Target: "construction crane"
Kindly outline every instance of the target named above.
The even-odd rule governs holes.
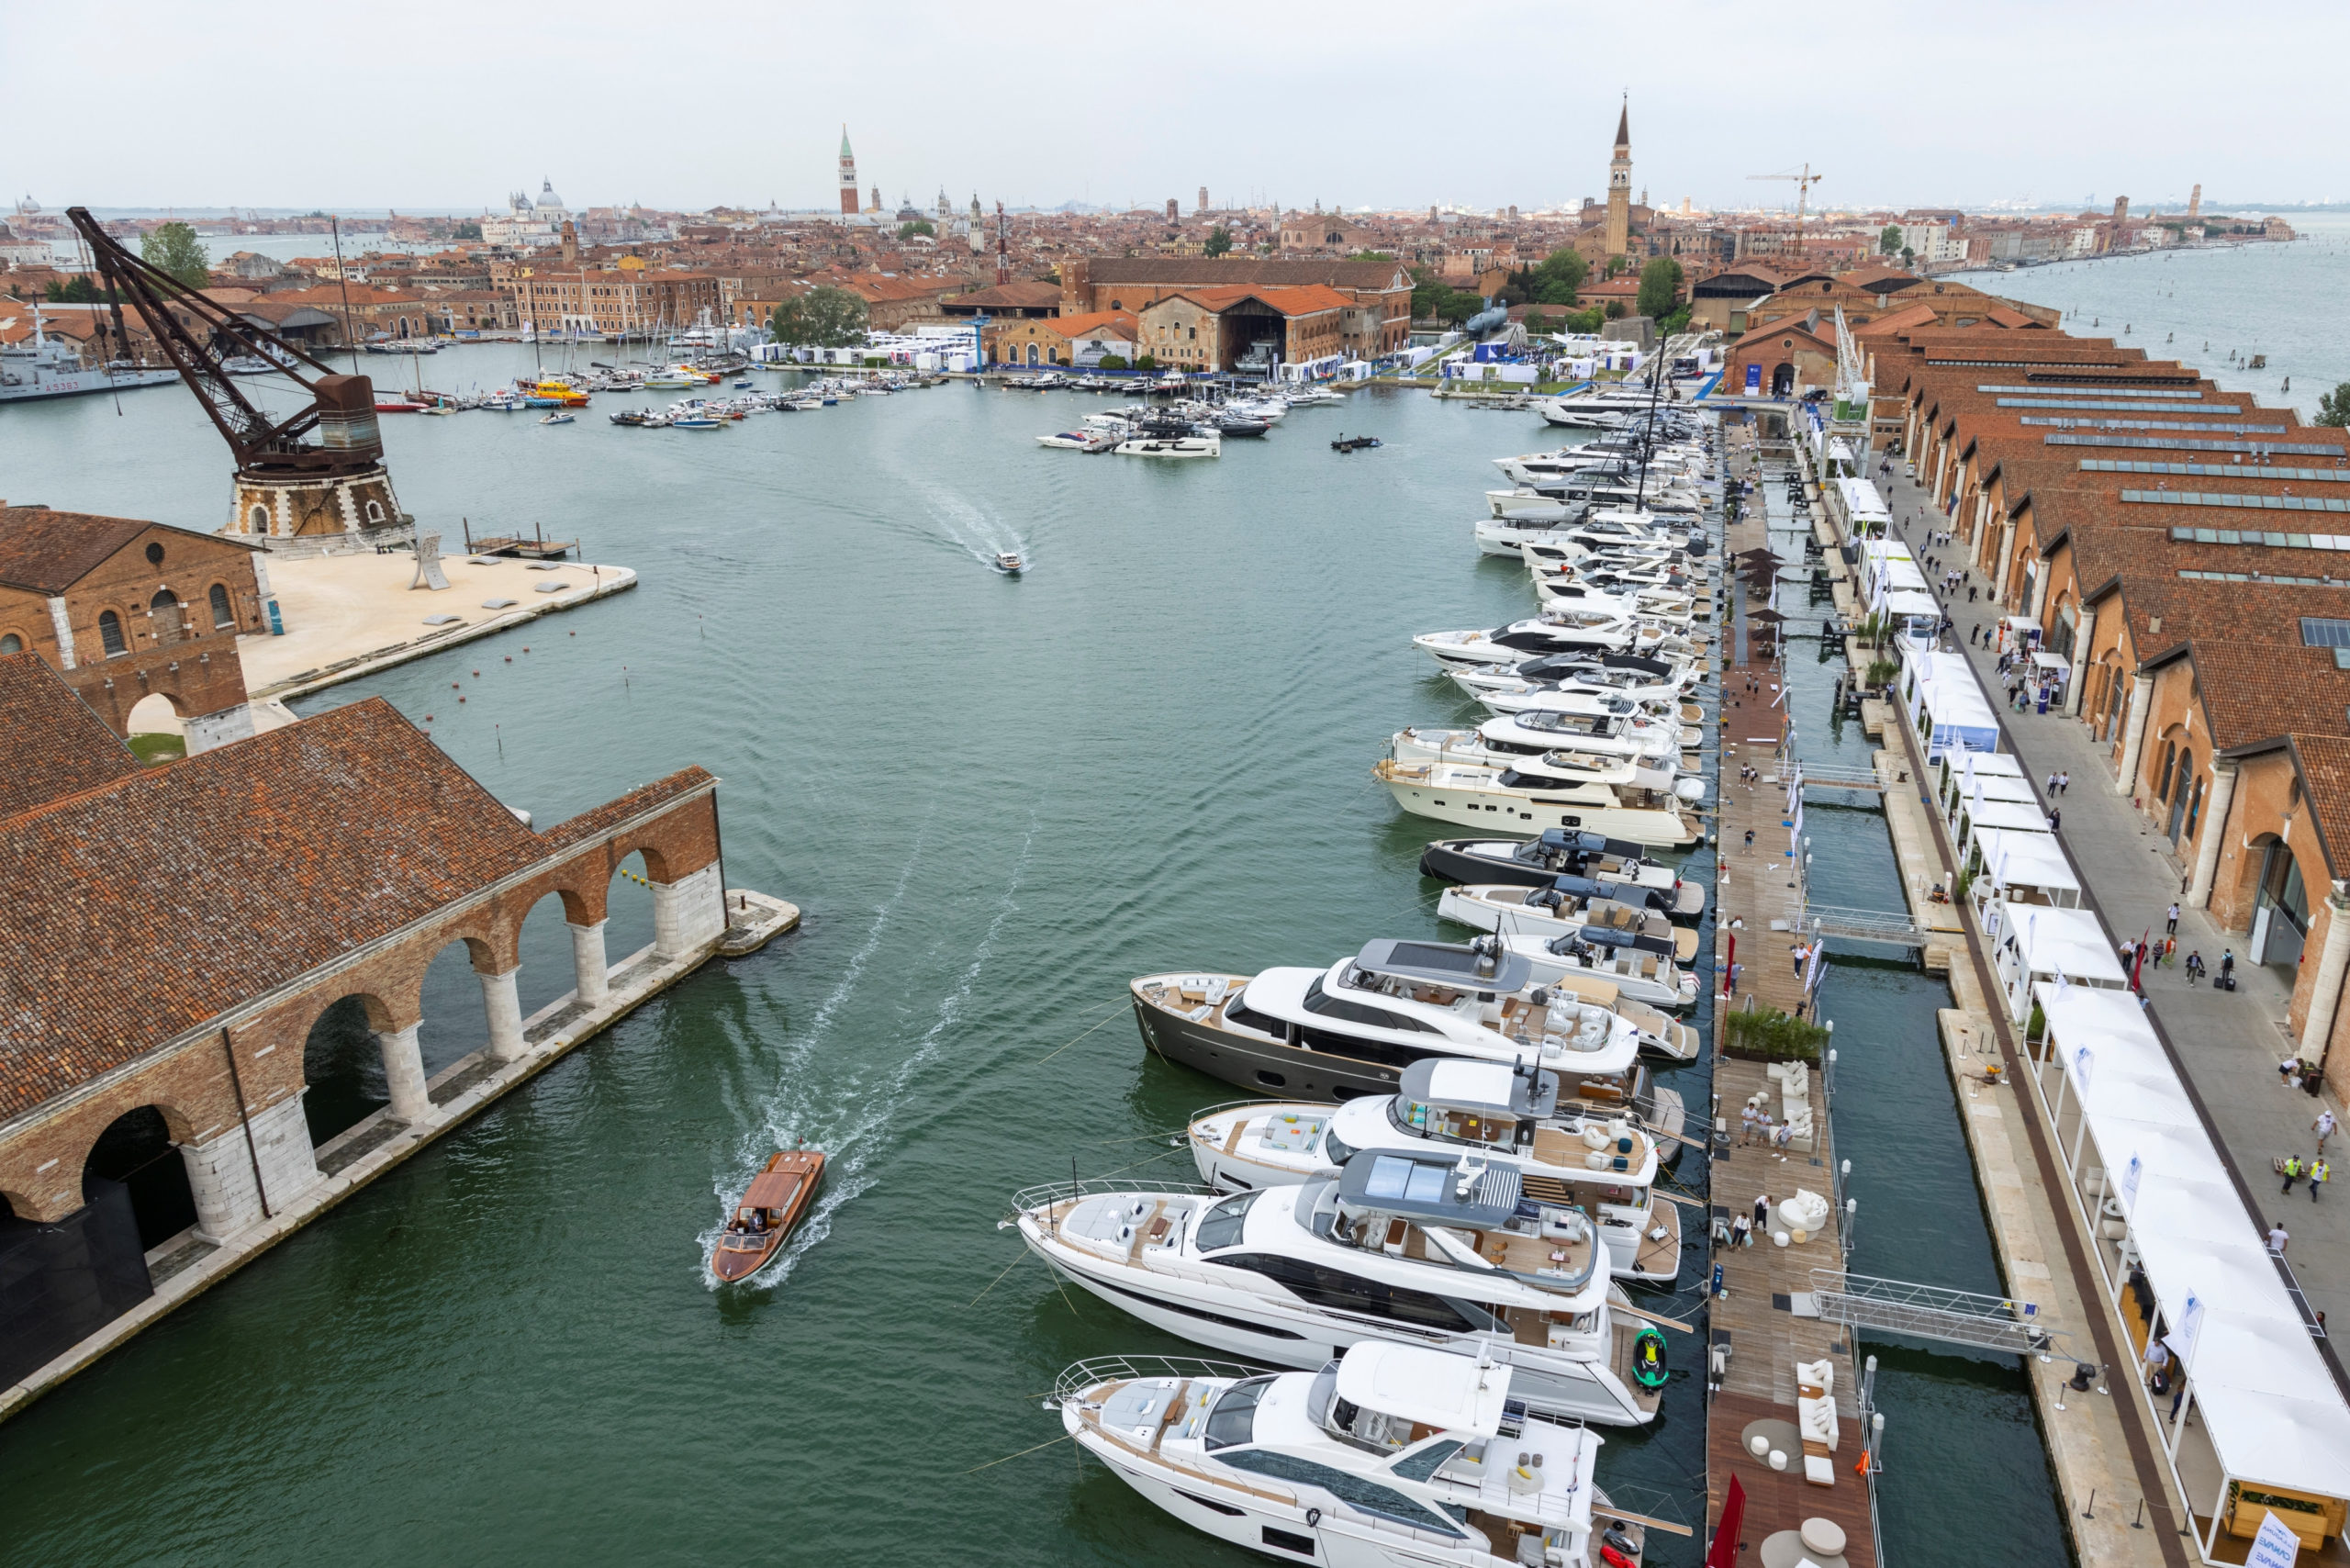
[[[1795,243],[1796,252],[1799,256],[1803,251],[1804,223],[1809,187],[1825,176],[1811,171],[1807,161],[1800,172],[1748,176],[1749,180],[1790,181],[1798,184],[1798,207]]]
[[[122,304],[127,298],[230,446],[241,476],[270,473],[323,477],[364,475],[379,467],[383,455],[370,377],[337,373],[256,319],[223,306],[132,253],[106,233],[85,207],[73,207],[67,216],[89,248],[94,263],[108,287],[112,332],[128,351]],[[252,403],[233,378],[225,362],[244,356],[264,361],[310,396],[310,403],[283,420]]]

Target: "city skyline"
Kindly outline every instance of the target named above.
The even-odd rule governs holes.
[[[162,106],[191,81],[301,82],[324,60],[360,61],[258,122],[266,155],[221,158],[215,137],[155,138],[149,118],[91,118],[74,134],[23,143],[7,183],[50,206],[478,210],[524,177],[556,172],[576,209],[639,201],[666,209],[834,207],[841,120],[847,119],[865,183],[926,209],[938,189],[1024,207],[1192,205],[1203,183],[1216,206],[1360,208],[1570,207],[1605,193],[1606,145],[1624,94],[1631,96],[1637,185],[1658,207],[1775,208],[1781,189],[1751,179],[1804,164],[1826,171],[1814,208],[2030,204],[2061,209],[2128,193],[2139,207],[2182,201],[2193,183],[2223,198],[2323,201],[2343,195],[2324,118],[2323,50],[2278,56],[2181,6],[2039,8],[1994,4],[1957,22],[1920,11],[1863,39],[1764,39],[1659,67],[1657,14],[1577,22],[1562,91],[1436,69],[1446,50],[1351,7],[1347,48],[1332,50],[1324,9],[1262,15],[1212,6],[1206,28],[1154,34],[1151,64],[1125,80],[1035,82],[1036,58],[1002,22],[922,6],[898,37],[923,39],[920,57],[869,62],[871,30],[856,15],[751,16],[732,28],[724,59],[643,50],[641,13],[591,3],[554,29],[491,28],[440,0],[411,6],[418,26],[393,28],[250,0],[190,18],[118,5],[68,16],[24,10],[10,18],[26,57],[50,62],[20,83],[20,124],[70,125],[94,81],[121,100]],[[1528,6],[1486,6],[1457,28],[1467,50],[1557,30],[1557,18]],[[2199,97],[2206,114],[2133,113],[2187,60],[2201,82],[2259,81],[2259,93]],[[1728,38],[1726,7],[1682,6],[1694,37]],[[357,136],[269,130],[310,115],[352,125]],[[1229,50],[1230,27],[1246,22],[1265,45],[1252,53]],[[2342,28],[2333,11],[2288,4],[2322,31]]]

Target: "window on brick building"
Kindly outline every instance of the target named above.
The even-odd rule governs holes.
[[[215,629],[229,628],[235,622],[230,596],[225,585],[216,583],[208,590],[208,601]]]
[[[129,650],[119,617],[111,610],[101,611],[98,622],[101,640],[105,654],[109,657],[125,655]]]
[[[23,651],[25,645],[21,637],[14,633],[0,635],[0,655],[19,653]]]

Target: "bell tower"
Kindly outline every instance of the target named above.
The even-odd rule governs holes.
[[[1628,254],[1631,187],[1631,162],[1628,134],[1628,105],[1627,97],[1619,115],[1610,166],[1606,213],[1605,249],[1609,257]]]
[[[840,211],[845,215],[856,215],[859,209],[859,187],[855,161],[846,130],[844,124],[840,149],[838,179]]]

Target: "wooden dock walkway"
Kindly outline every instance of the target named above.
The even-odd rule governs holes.
[[[1721,1289],[1710,1304],[1707,1525],[1718,1525],[1733,1475],[1746,1496],[1733,1562],[1795,1562],[1779,1535],[1822,1518],[1842,1529],[1845,1551],[1820,1568],[1876,1568],[1874,1496],[1865,1462],[1860,1363],[1842,1328],[1806,1315],[1814,1268],[1841,1268],[1842,1251],[1826,1083],[1816,1068],[1808,1074],[1816,1147],[1780,1150],[1740,1142],[1741,1107],[1761,1093],[1774,1122],[1786,1119],[1782,1087],[1763,1063],[1716,1058],[1715,1139],[1710,1172],[1712,1266],[1720,1269]],[[1721,707],[1716,952],[1718,1046],[1724,1018],[1731,1009],[1796,1011],[1804,993],[1794,954],[1801,903],[1777,759],[1785,710],[1772,706],[1783,675],[1774,659],[1741,637],[1725,640]],[[1830,1361],[1838,1429],[1827,1486],[1807,1482],[1797,1424],[1797,1362]],[[1802,1189],[1830,1201],[1824,1229],[1779,1246],[1776,1215],[1744,1246],[1724,1246],[1720,1230],[1742,1214],[1751,1222],[1760,1196],[1778,1204]],[[1760,485],[1754,509],[1727,533],[1727,556],[1767,543]],[[1755,448],[1748,427],[1724,430],[1724,472],[1732,479],[1751,473]],[[1742,766],[1763,776],[1751,785],[1738,778]],[[1732,580],[1724,586],[1732,599],[1749,591]],[[1762,1456],[1748,1447],[1756,1435],[1766,1439]],[[1785,1455],[1784,1470],[1771,1466],[1772,1451]]]

